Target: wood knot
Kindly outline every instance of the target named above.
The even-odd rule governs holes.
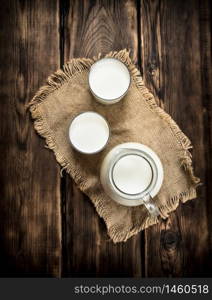
[[[168,231],[163,230],[161,234],[161,243],[165,249],[165,250],[170,251],[175,250],[178,246],[180,241],[180,237],[178,233],[171,230],[166,230]]]
[[[152,77],[153,76],[154,76],[158,68],[157,67],[156,61],[151,61],[153,62],[149,62],[148,65],[148,70]]]

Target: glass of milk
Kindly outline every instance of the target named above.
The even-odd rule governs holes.
[[[91,91],[94,96],[99,102],[107,105],[115,103],[121,100],[126,94],[130,86],[131,80],[130,73],[126,65],[117,59],[113,58],[104,58],[97,61],[91,66],[88,79],[89,85]]]
[[[94,154],[99,152],[104,149],[108,142],[110,133],[109,126],[105,118],[99,114],[95,112],[91,111],[86,111],[88,112],[83,112],[77,115],[72,121],[69,128],[69,138],[72,146],[78,151],[85,154]]]
[[[145,205],[150,214],[157,216],[160,212],[152,199],[156,196],[160,189],[163,181],[163,166],[157,154],[151,149],[143,144],[135,143],[124,143],[113,148],[106,156],[103,161],[101,168],[100,177],[102,185],[105,191],[110,197],[112,199],[120,204],[127,206],[132,206]]]

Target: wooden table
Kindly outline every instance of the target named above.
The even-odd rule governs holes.
[[[81,277],[99,276],[106,277],[192,277],[211,276],[212,272],[210,256],[212,247],[212,189],[211,178],[212,155],[211,124],[211,56],[210,15],[209,0],[147,0],[99,1],[39,0],[27,1],[1,0],[0,18],[1,22],[0,31],[1,86],[0,101],[0,256],[0,276]],[[170,213],[170,218],[142,232],[124,243],[113,244],[107,235],[103,220],[98,217],[92,204],[76,187],[69,176],[60,177],[60,169],[55,160],[53,152],[44,148],[45,142],[35,133],[30,116],[25,107],[36,91],[44,82],[47,76],[60,67],[72,57],[91,57],[100,52],[105,53],[123,48],[131,49],[131,55],[142,73],[146,84],[156,97],[158,102],[176,121],[193,142],[194,147],[193,154],[195,173],[200,176],[203,184],[198,190],[198,198],[179,207],[176,212]]]

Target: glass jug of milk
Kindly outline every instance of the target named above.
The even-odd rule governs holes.
[[[150,214],[156,216],[160,214],[159,210],[153,199],[156,196],[160,189],[163,181],[163,169],[161,161],[155,152],[145,145],[137,143],[124,143],[113,148],[105,157],[101,166],[100,177],[102,185],[105,191],[109,196],[112,199],[120,204],[127,206],[132,206],[145,205]]]

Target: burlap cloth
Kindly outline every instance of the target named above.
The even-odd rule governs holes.
[[[145,87],[139,72],[131,60],[126,49],[121,51],[108,53],[107,57],[115,57],[124,62],[131,72],[132,81],[128,94],[118,103],[107,106],[97,103],[90,93],[88,83],[88,74],[90,66],[101,56],[90,59],[85,58],[73,59],[64,66],[62,70],[59,70],[47,79],[47,85],[39,90],[30,103],[30,108],[35,128],[40,135],[46,139],[47,146],[53,150],[58,162],[72,177],[81,191],[88,195],[95,206],[98,213],[105,221],[109,235],[114,242],[121,242],[126,240],[143,229],[158,222],[158,218],[150,216],[144,205],[133,207],[126,207],[118,204],[109,198],[104,192],[100,183],[99,174],[101,163],[106,154],[116,145],[126,142],[138,142],[146,145],[153,149],[159,156],[164,167],[164,180],[161,190],[154,200],[159,207],[162,217],[167,218],[169,213],[177,208],[180,201],[184,202],[196,197],[196,187],[200,180],[193,175],[192,161],[190,152],[191,144],[189,140],[179,128],[169,115],[157,105],[153,96]],[[68,129],[72,118],[82,111],[96,111],[106,118],[111,129],[111,135],[108,146],[101,152],[93,155],[86,155],[78,153],[71,147],[68,137]]]

